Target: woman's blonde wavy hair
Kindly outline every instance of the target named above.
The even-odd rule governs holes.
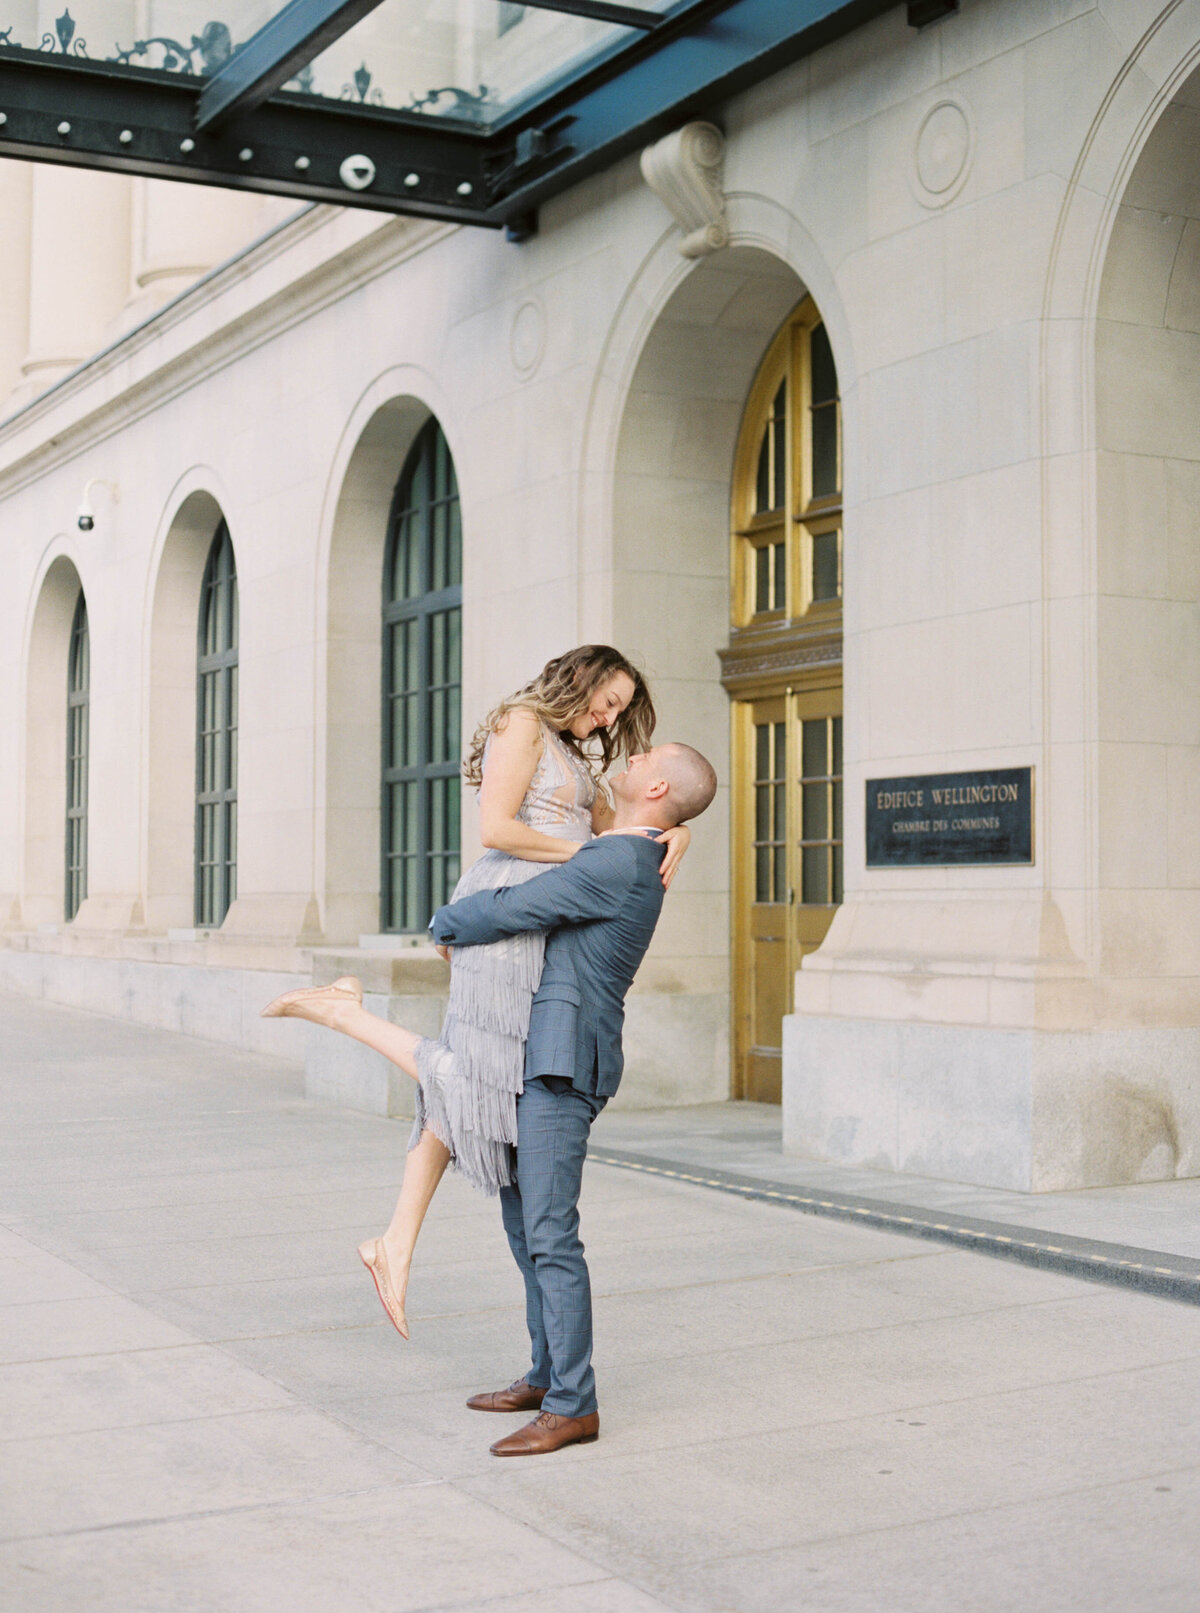
[[[657,716],[643,675],[618,650],[606,645],[583,645],[549,661],[535,679],[491,710],[475,732],[463,770],[465,781],[477,788],[482,784],[483,756],[487,740],[513,708],[526,708],[559,734],[560,738],[599,775],[605,771],[617,755],[631,756],[648,750]],[[568,731],[570,722],[587,711],[593,696],[604,683],[620,672],[630,677],[635,689],[629,704],[610,727],[597,729],[588,742],[597,741],[600,749],[588,748]]]

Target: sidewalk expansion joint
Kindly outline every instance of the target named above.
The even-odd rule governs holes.
[[[932,1241],[1074,1277],[1138,1291],[1200,1306],[1200,1260],[1023,1226],[962,1216],[946,1221],[944,1209],[936,1214],[916,1207],[826,1190],[807,1190],[803,1185],[769,1180],[713,1169],[682,1168],[677,1162],[606,1148],[590,1148],[588,1158],[593,1162],[679,1181],[816,1215]]]

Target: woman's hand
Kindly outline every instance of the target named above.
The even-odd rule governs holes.
[[[680,825],[660,833],[659,842],[667,846],[667,853],[662,862],[660,872],[664,890],[668,890],[692,838],[690,829],[685,825]]]
[[[435,950],[442,959],[448,963],[451,963],[451,947],[444,945],[435,943]]]

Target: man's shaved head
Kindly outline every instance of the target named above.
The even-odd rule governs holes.
[[[611,785],[617,806],[618,823],[652,825],[668,829],[697,816],[713,801],[717,785],[716,773],[705,757],[692,747],[681,743],[668,743],[632,756],[625,771],[612,778]]]
[[[717,775],[711,764],[700,752],[685,744],[672,743],[656,749],[657,767],[670,786],[665,806],[677,825],[700,815],[712,803],[717,787]]]

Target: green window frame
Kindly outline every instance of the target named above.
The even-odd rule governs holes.
[[[89,729],[90,671],[90,643],[86,602],[81,589],[75,608],[69,642],[67,693],[67,722],[64,915],[67,922],[73,921],[87,893]]]
[[[195,869],[195,923],[198,928],[219,928],[237,894],[238,674],[239,662],[238,591],[234,551],[227,525],[222,520],[212,541],[202,583],[198,630],[197,675]]]
[[[462,548],[461,515],[455,469],[446,439],[436,419],[428,420],[407,457],[393,497],[385,554],[383,601],[381,868],[381,927],[386,934],[423,932],[432,911],[450,897],[460,869],[460,812]]]

